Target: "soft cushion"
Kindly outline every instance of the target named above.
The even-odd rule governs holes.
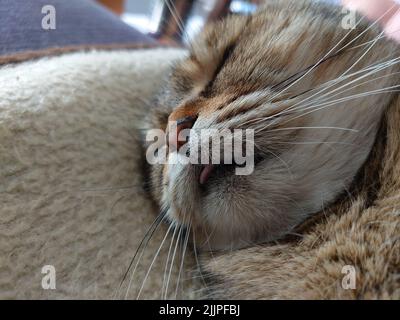
[[[53,48],[106,46],[107,45],[125,45],[140,44],[155,45],[155,41],[124,23],[115,15],[92,0],[2,0],[0,8],[0,56],[10,55],[23,52],[43,50]],[[42,8],[49,5],[55,8],[56,30],[43,30],[42,25],[42,19],[47,15],[42,12]]]

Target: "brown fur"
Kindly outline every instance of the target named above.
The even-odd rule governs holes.
[[[211,275],[209,292],[213,298],[250,299],[400,299],[400,280],[399,276],[400,256],[400,134],[399,128],[400,120],[400,100],[397,96],[389,108],[371,156],[354,185],[355,193],[351,199],[346,199],[327,209],[311,224],[306,225],[302,228],[300,238],[283,241],[279,244],[259,246],[230,253],[204,257],[204,272]],[[354,265],[357,271],[356,290],[346,290],[342,288],[341,283],[344,276],[341,272],[344,265]]]
[[[380,96],[342,104],[316,120],[317,125],[327,125],[337,117],[338,121],[333,123],[360,129],[361,134],[352,141],[343,135],[331,135],[338,141],[351,143],[354,152],[326,154],[323,143],[303,152],[314,155],[295,165],[309,169],[299,170],[298,176],[306,175],[294,185],[296,200],[304,201],[308,213],[298,212],[296,219],[288,213],[292,209],[285,196],[291,192],[289,179],[265,180],[271,182],[270,194],[262,194],[260,174],[244,178],[225,177],[218,179],[216,185],[227,183],[232,191],[230,197],[223,192],[227,189],[214,187],[214,197],[208,197],[207,212],[194,213],[192,208],[201,203],[193,178],[197,173],[186,168],[179,173],[180,178],[170,193],[169,166],[154,166],[152,172],[153,195],[157,201],[170,207],[172,211],[170,218],[182,223],[183,217],[192,215],[192,227],[198,235],[202,229],[215,230],[217,225],[216,248],[228,248],[227,243],[220,244],[230,223],[235,228],[230,235],[228,243],[242,236],[243,228],[249,242],[281,240],[277,242],[226,253],[203,254],[203,263],[210,290],[208,297],[229,298],[399,298],[399,247],[398,240],[399,228],[397,171],[398,161],[398,125],[400,118],[398,93],[392,92]],[[341,11],[328,6],[312,4],[308,1],[280,1],[270,0],[265,8],[251,17],[232,17],[208,27],[194,44],[189,57],[176,65],[157,109],[148,127],[166,129],[166,120],[177,120],[190,116],[205,119],[217,113],[217,125],[242,116],[258,107],[257,103],[235,104],[242,96],[261,91],[271,97],[287,86],[287,81],[316,63],[349,31],[340,28]],[[358,71],[386,58],[399,50],[394,43],[382,39],[363,59],[357,60],[365,51],[365,47],[352,47],[376,39],[381,30],[362,22],[339,46],[344,46],[353,39],[361,35],[351,48],[329,56],[309,75],[291,87],[257,116],[268,118],[290,107],[292,98],[339,76],[356,62]],[[268,137],[269,148],[288,153],[283,148],[284,142],[301,140],[302,130],[290,130],[278,134],[263,132],[263,138]],[[400,70],[397,64],[385,73],[386,77],[351,92],[353,94],[398,84],[399,77],[390,75]],[[357,290],[341,289],[342,269],[345,265],[354,265],[357,270]],[[293,118],[290,114],[268,129],[286,129],[315,123],[305,118]],[[313,201],[326,202],[319,215]],[[223,221],[218,226],[216,221],[204,221],[210,216]],[[265,163],[261,175],[268,175],[269,168]],[[256,201],[263,197],[271,201],[267,204]],[[327,172],[327,179],[319,179],[321,173]],[[263,210],[264,216],[256,215],[257,210]],[[293,226],[303,222],[293,233]],[[321,161],[320,167],[309,164]],[[341,190],[332,187],[339,182]],[[331,192],[329,197],[325,198],[326,189]],[[315,176],[314,180],[307,180],[308,176]],[[339,97],[350,95],[345,91]],[[340,156],[348,160],[340,162]]]

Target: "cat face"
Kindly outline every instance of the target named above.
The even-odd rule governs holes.
[[[354,30],[346,30],[341,25],[343,14],[341,9],[307,1],[268,1],[266,5],[255,14],[247,17],[231,17],[207,27],[193,44],[187,58],[177,63],[151,118],[150,127],[169,131],[169,138],[166,142],[168,159],[176,158],[181,147],[189,152],[199,146],[204,149],[210,146],[189,136],[187,143],[177,140],[175,135],[185,128],[194,133],[213,130],[250,130],[254,134],[252,155],[254,167],[249,175],[237,175],[234,164],[217,164],[169,163],[151,166],[152,193],[171,221],[184,225],[194,232],[197,244],[205,249],[230,249],[279,238],[287,234],[307,217],[324,209],[348,189],[357,172],[366,160],[372,146],[385,108],[395,93],[398,68],[396,57],[396,45],[384,39],[377,28],[361,21]],[[178,130],[171,132],[171,123],[175,123]]]

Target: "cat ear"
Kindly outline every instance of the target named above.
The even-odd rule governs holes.
[[[179,65],[174,73],[181,78],[183,77],[191,82],[191,86],[196,93],[201,92],[214,78],[219,67],[227,57],[227,52],[233,48],[238,38],[242,32],[247,20],[247,17],[235,17],[233,16],[218,22],[207,25],[203,31],[191,45],[190,56]]]

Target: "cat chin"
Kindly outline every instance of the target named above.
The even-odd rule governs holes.
[[[190,242],[196,245],[196,249],[203,251],[223,251],[246,248],[257,243],[265,242],[261,240],[251,239],[255,234],[250,232],[244,234],[233,236],[227,232],[226,226],[214,225],[215,226],[209,225],[205,220],[195,219],[193,216],[192,224],[188,225],[182,221],[181,216],[182,211],[179,209],[174,209],[171,207],[167,212],[167,217],[169,221],[177,227],[183,230],[190,227]],[[242,234],[243,230],[241,230]]]
[[[197,248],[203,251],[222,251],[240,249],[266,242],[276,240],[284,236],[291,230],[287,229],[294,227],[299,221],[296,220],[297,212],[291,212],[293,219],[287,220],[282,219],[281,223],[274,222],[269,219],[267,214],[264,222],[260,221],[261,217],[254,216],[252,212],[248,210],[237,211],[233,208],[239,205],[234,201],[221,197],[216,201],[210,201],[205,197],[200,200],[192,201],[197,197],[193,195],[182,196],[185,190],[189,189],[189,186],[185,187],[180,186],[176,189],[181,196],[180,198],[184,203],[171,200],[170,195],[167,190],[164,191],[163,206],[168,208],[166,216],[168,221],[174,225],[186,229],[190,229],[190,235],[191,241],[195,242]],[[210,204],[205,208],[199,204],[208,200]],[[211,194],[216,197],[217,192]]]
[[[260,225],[249,224],[245,225],[241,225],[236,228],[232,234],[229,223],[222,224],[222,220],[215,219],[214,223],[208,223],[204,218],[203,220],[197,219],[190,227],[190,241],[194,243],[197,249],[208,252],[213,251],[228,251],[241,249],[268,242],[277,240],[285,236],[290,230],[286,229],[287,226],[275,226],[279,230],[270,231]],[[182,225],[182,220],[176,217],[176,211],[173,209],[168,211],[168,217],[171,222],[177,226],[185,228],[190,226]],[[225,216],[224,219],[231,220],[229,216]]]

